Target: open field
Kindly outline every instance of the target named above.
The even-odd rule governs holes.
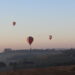
[[[7,51],[0,54],[0,59],[1,57],[0,64],[0,75],[75,75],[75,48],[74,50],[72,49],[68,50],[32,50],[30,54],[30,51],[26,50],[11,51]]]
[[[57,66],[53,67],[41,68],[27,69],[16,70],[12,71],[14,70],[4,72],[0,72],[0,75],[75,75],[75,65],[71,65],[69,66]]]

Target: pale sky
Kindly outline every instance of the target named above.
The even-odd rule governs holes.
[[[29,49],[30,46],[29,45],[27,42],[27,37],[29,36],[33,36],[34,38],[34,42],[32,44],[32,48],[75,48],[75,0],[0,0],[0,50],[2,50],[6,48],[19,49]],[[12,24],[13,21],[16,21],[16,25],[15,28]],[[49,35],[53,35],[53,39],[51,40],[49,40]]]

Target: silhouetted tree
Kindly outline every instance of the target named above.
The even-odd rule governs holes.
[[[17,69],[17,63],[15,62],[10,62],[9,65],[10,66],[14,67],[13,68],[13,70]]]
[[[0,68],[5,67],[6,67],[6,64],[4,62],[0,62]]]

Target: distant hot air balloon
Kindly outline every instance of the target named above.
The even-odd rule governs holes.
[[[16,24],[15,20],[14,22],[13,20],[13,26],[17,25]]]
[[[49,35],[49,39],[51,40],[52,39],[52,35]]]
[[[34,40],[35,39],[31,36],[30,35],[27,39],[27,41],[29,44],[31,47],[31,45]],[[30,49],[31,49],[32,48],[30,48]]]

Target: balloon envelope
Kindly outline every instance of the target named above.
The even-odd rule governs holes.
[[[32,36],[29,36],[27,39],[28,43],[31,45],[34,39]]]
[[[17,25],[16,24],[15,20],[13,23],[13,26]]]
[[[52,39],[52,35],[49,35],[49,39],[51,40]]]

